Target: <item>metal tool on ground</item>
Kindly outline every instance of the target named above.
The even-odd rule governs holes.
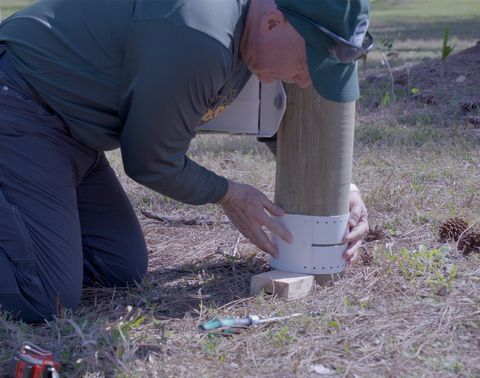
[[[41,348],[29,342],[24,342],[20,348],[15,352],[10,369],[9,378],[59,378],[59,364],[58,357],[56,353]]]
[[[239,318],[215,318],[207,322],[201,324],[198,328],[199,331],[205,332],[209,332],[209,334],[226,334],[224,335],[238,334],[240,330],[250,326],[255,327],[262,323],[282,321],[285,320],[303,315],[314,316],[320,315],[320,313],[313,311],[314,312],[302,313],[297,313],[284,316],[261,319],[256,315],[248,315],[247,317]]]

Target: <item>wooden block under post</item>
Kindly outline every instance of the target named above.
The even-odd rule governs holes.
[[[313,289],[315,282],[314,275],[289,272],[278,270],[273,270],[252,277],[251,282],[250,291],[252,295],[259,294],[263,290],[265,293],[275,295],[279,298],[295,298],[303,296],[309,293]]]

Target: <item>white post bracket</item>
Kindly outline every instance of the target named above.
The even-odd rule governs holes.
[[[346,260],[342,257],[343,253],[347,248],[347,244],[342,242],[349,230],[348,222],[349,214],[338,216],[317,216],[293,214],[286,214],[281,217],[271,216],[290,232],[294,239],[292,244],[287,243],[274,233],[269,234],[272,242],[279,250],[279,259],[270,258],[270,266],[277,269],[291,272],[309,274],[326,274],[339,273],[345,270],[346,266]]]

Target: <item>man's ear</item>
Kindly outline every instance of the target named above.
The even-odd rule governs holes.
[[[275,8],[267,12],[262,19],[261,24],[260,31],[263,37],[276,28],[280,26],[285,26],[288,22],[283,14],[280,10]]]

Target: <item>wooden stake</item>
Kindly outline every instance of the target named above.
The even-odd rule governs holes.
[[[300,89],[296,84],[284,84],[287,95],[287,108],[278,132],[275,203],[283,207],[287,213],[323,216],[345,215],[349,213],[349,196],[351,179],[355,110],[355,102],[343,103],[332,102],[322,97],[314,90],[313,85],[306,89]],[[316,275],[317,282],[321,284],[331,279],[331,275]]]

